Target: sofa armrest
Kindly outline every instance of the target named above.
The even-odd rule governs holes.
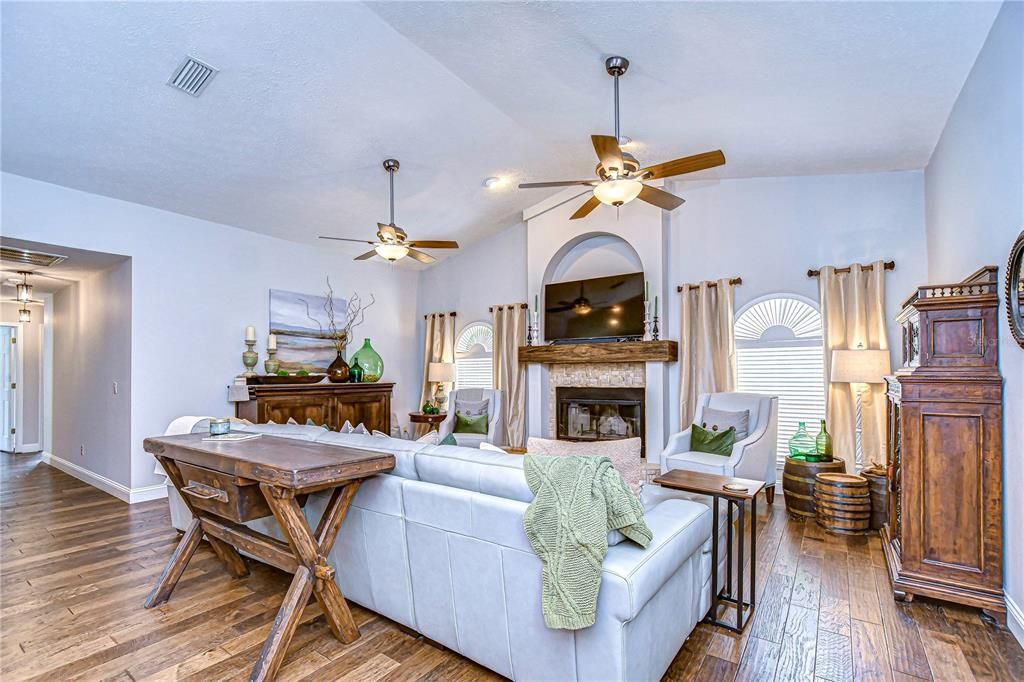
[[[598,614],[602,617],[611,616],[622,622],[632,620],[646,604],[679,569],[689,557],[698,552],[711,535],[711,511],[707,506],[687,500],[671,499],[660,503],[644,516],[653,534],[652,542],[645,549],[629,541],[610,547],[603,561]]]
[[[690,451],[691,435],[691,427],[687,429],[671,436],[666,446],[662,451],[660,464],[662,473],[666,473],[668,469],[666,461],[669,456]]]

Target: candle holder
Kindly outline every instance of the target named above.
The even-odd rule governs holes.
[[[533,346],[534,342],[533,325],[529,323],[527,327],[526,338],[526,346]]]
[[[644,300],[644,310],[643,327],[644,331],[643,336],[643,341],[652,341],[651,330],[650,300]]]
[[[264,366],[265,370],[268,375],[276,375],[276,374],[280,368],[280,362],[275,358],[277,350],[268,348],[267,351],[268,357],[264,362]]]
[[[247,369],[242,375],[246,377],[255,377],[256,373],[253,369],[256,365],[258,361],[258,353],[253,349],[256,342],[255,340],[246,340],[245,343],[248,349],[242,353],[242,360],[244,365]]]
[[[658,316],[656,314],[653,318],[651,328],[651,341],[658,341],[660,333],[658,324],[659,320]]]

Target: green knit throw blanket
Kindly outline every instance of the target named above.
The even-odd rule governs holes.
[[[638,499],[606,457],[525,455],[524,467],[525,478],[535,496],[524,514],[524,528],[529,541],[542,562],[542,605],[545,623],[550,628],[575,630],[590,627],[595,621],[603,558],[608,551],[607,536],[609,531],[615,529],[644,548],[653,537],[643,518],[643,510]]]

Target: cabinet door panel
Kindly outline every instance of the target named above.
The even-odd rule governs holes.
[[[269,397],[261,399],[259,421],[263,423],[271,421],[279,424],[286,423],[290,417],[300,424],[304,424],[309,420],[318,425],[327,423],[329,401],[327,396],[304,396],[302,397]]]
[[[353,426],[362,423],[369,429],[389,433],[390,427],[390,397],[381,393],[363,396],[353,397],[347,397],[344,401],[338,400],[335,405],[335,421],[341,426],[347,419]]]

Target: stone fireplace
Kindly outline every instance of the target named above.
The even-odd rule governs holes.
[[[644,388],[600,387],[556,387],[556,439],[587,442],[644,437]],[[645,453],[641,440],[641,457]]]

